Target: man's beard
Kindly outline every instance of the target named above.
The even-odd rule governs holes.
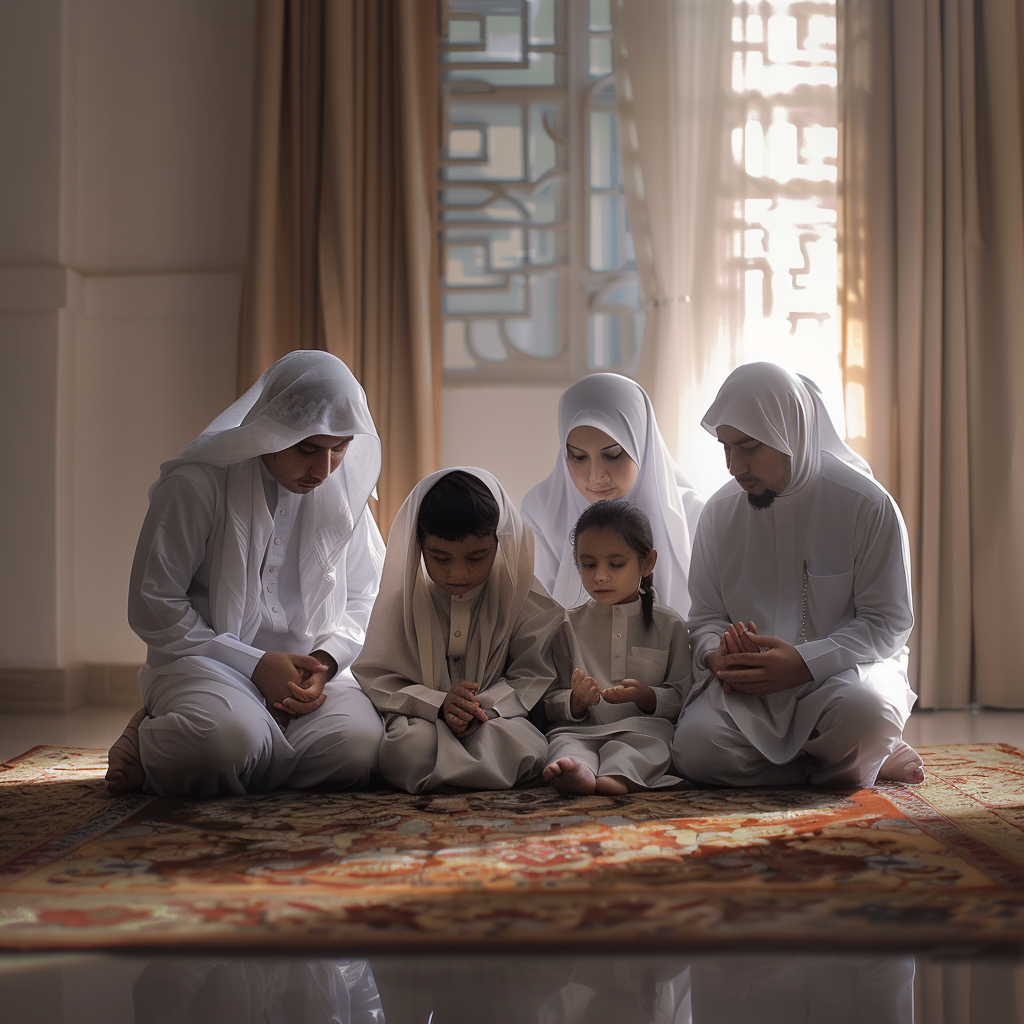
[[[771,507],[778,495],[774,490],[767,488],[759,495],[748,492],[747,496],[749,505],[756,510],[765,510]]]

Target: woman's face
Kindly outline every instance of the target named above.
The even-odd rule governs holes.
[[[570,475],[579,492],[591,503],[625,497],[637,482],[639,469],[619,443],[607,434],[595,427],[587,425],[574,427],[568,435],[566,446],[566,458]]]

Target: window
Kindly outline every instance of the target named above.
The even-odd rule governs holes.
[[[836,424],[843,424],[837,304],[836,198],[838,139],[835,0],[766,0],[766,2],[734,2],[731,38],[730,145],[743,188],[732,198],[731,257],[734,275],[731,285],[743,293],[742,340],[734,362],[770,358],[810,377],[822,388]]]
[[[635,371],[644,321],[626,215],[616,129],[609,0],[443,0],[441,10],[442,158],[440,172],[440,216],[445,381],[544,381],[570,383],[591,370]]]
[[[441,94],[443,139],[440,217],[445,380],[450,382],[543,381],[568,384],[594,369],[636,373],[644,316],[626,210],[618,138],[609,0],[441,0]],[[816,379],[838,424],[843,422],[836,287],[837,74],[835,0],[733,0],[723,123],[718,128],[727,167],[713,201],[725,249],[716,288],[729,310],[730,364],[769,358]]]

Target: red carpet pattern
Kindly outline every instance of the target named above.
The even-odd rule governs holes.
[[[889,784],[847,795],[804,789],[688,790],[619,796],[563,797],[546,787],[495,793],[464,792],[417,796],[385,792],[342,794],[285,793],[204,802],[106,797],[102,787],[103,758],[99,752],[41,747],[5,764],[0,776],[0,948],[69,949],[128,946],[293,947],[364,955],[376,951],[591,949],[605,951],[813,948],[818,951],[1024,945],[1024,754],[1005,744],[925,747],[926,783],[918,788]]]

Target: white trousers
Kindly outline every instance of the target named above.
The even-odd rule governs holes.
[[[772,786],[809,783],[834,788],[863,788],[874,784],[879,770],[900,739],[909,709],[907,701],[892,701],[884,690],[867,685],[855,669],[827,679],[800,700],[814,708],[813,721],[809,721],[795,756],[779,762],[762,751],[741,729],[723,702],[721,686],[716,680],[684,709],[673,738],[673,761],[680,774],[696,785],[737,786]],[[747,701],[760,701],[757,697],[747,697]]]
[[[315,712],[291,719],[282,730],[272,718],[258,689],[247,678],[213,659],[185,658],[175,664],[173,671],[156,673],[143,669],[139,679],[148,716],[138,730],[141,758],[146,774],[146,790],[160,796],[210,797],[265,792],[286,786],[299,789],[321,786],[341,789],[365,784],[377,767],[377,752],[384,730],[378,712],[347,671],[325,684],[326,701]]]
[[[670,743],[673,733],[673,723],[667,719],[651,719],[640,722],[640,728],[628,728],[636,720],[627,718],[616,724],[618,729],[608,726],[595,728],[581,727],[561,727],[549,733],[546,764],[569,755],[593,771],[596,776],[620,776],[644,788],[660,788],[678,784],[682,781],[670,773],[672,766]]]

